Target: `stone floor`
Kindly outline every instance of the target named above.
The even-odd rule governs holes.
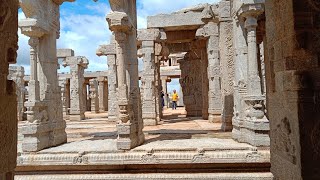
[[[106,113],[93,114],[89,112],[85,114],[88,119],[79,122],[71,121],[67,121],[67,127],[68,143],[59,146],[46,149],[36,153],[25,153],[21,152],[21,146],[19,142],[20,152],[17,158],[17,174],[16,179],[100,179],[196,179],[239,179],[239,177],[250,180],[263,179],[272,179],[272,175],[269,171],[270,161],[270,152],[268,148],[256,148],[244,143],[239,143],[231,139],[231,132],[221,132],[219,123],[214,124],[200,118],[187,118],[184,108],[179,108],[176,110],[166,109],[164,112],[164,119],[156,126],[148,126],[144,128],[146,140],[144,144],[129,151],[119,151],[116,147],[116,141],[117,135],[115,127],[116,122],[109,122]],[[178,172],[184,174],[186,177],[167,173]],[[128,174],[126,174],[131,172],[135,173],[139,170],[140,174]],[[246,173],[248,169],[254,169],[254,171]],[[161,176],[161,172],[166,173],[167,176]],[[225,174],[225,172],[238,172],[231,174]],[[45,175],[37,174],[41,170]],[[19,139],[21,143],[22,138],[20,134]],[[89,173],[93,175],[85,177]]]
[[[161,140],[189,139],[208,138],[212,138],[231,139],[231,132],[221,132],[220,129],[221,124],[217,123],[210,123],[206,120],[198,118],[187,118],[184,108],[178,108],[177,110],[167,109],[164,112],[164,119],[156,126],[148,126],[144,128],[144,130],[146,137],[146,143]],[[88,119],[78,122],[67,121],[67,126],[68,142],[72,142],[84,140],[95,140],[116,139],[117,135],[116,136],[115,122],[108,122],[107,113],[93,114],[87,111],[86,116]]]
[[[237,143],[231,140],[231,132],[224,132],[220,131],[221,123],[210,123],[206,120],[199,118],[190,118],[186,117],[186,113],[184,108],[181,107],[176,110],[168,109],[170,108],[164,110],[164,117],[158,126],[147,126],[143,129],[145,134],[146,140],[142,147],[161,146],[165,144],[173,146],[177,146],[181,145],[180,143],[193,145],[197,144],[198,147],[202,147],[209,143],[211,138],[226,142],[227,141],[231,141],[227,144]],[[78,149],[76,147],[89,148],[85,150],[94,150],[96,145],[101,149],[114,151],[116,148],[115,139],[117,138],[116,127],[115,129],[116,122],[110,122],[107,117],[107,113],[100,113],[96,114],[89,112],[85,112],[86,120],[80,121],[67,121],[67,127],[66,131],[68,136],[68,143],[61,146],[44,150],[44,152],[72,149]],[[201,141],[194,141],[193,143],[186,141],[190,139],[204,139]],[[21,146],[19,142],[18,148],[21,152]],[[19,139],[21,143],[22,138],[20,134]],[[20,121],[20,125],[24,123]],[[195,142],[201,142],[201,144],[197,143]]]

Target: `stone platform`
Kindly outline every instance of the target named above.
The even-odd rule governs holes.
[[[194,118],[186,118],[182,109],[175,111],[170,110],[164,111],[167,113],[160,125],[156,126],[145,127],[144,129],[146,140],[144,144],[129,151],[116,150],[116,135],[115,123],[109,122],[105,119],[98,118],[76,122],[67,121],[67,125],[68,143],[57,147],[46,149],[36,153],[24,153],[20,152],[17,159],[18,163],[16,179],[100,179],[240,179],[272,179],[272,175],[269,173],[270,163],[270,156],[269,149],[258,149],[250,145],[232,140],[230,131],[226,133],[220,131],[221,124],[214,124],[210,123],[206,120]],[[29,174],[40,174],[35,176]]]

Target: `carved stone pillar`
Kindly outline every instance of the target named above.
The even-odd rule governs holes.
[[[9,69],[9,74],[8,79],[14,81],[16,86],[16,92],[18,105],[17,108],[17,113],[18,121],[22,121],[25,120],[24,117],[25,108],[24,106],[25,94],[26,88],[25,90],[24,72],[24,67],[20,66],[10,66]]]
[[[136,13],[136,1],[117,0],[119,1],[109,1],[112,11],[107,15],[107,19],[110,30],[114,32],[116,44],[116,54],[118,66],[117,68],[118,84],[118,94],[119,116],[119,120],[117,126],[118,135],[117,144],[117,148],[120,149],[127,150],[137,146],[144,142],[144,136],[142,130],[143,127],[141,115],[140,93],[138,83],[139,79],[138,70],[136,35],[137,20]]]
[[[84,69],[86,69],[89,63],[87,59],[85,57],[79,56],[77,57],[66,57],[63,61],[63,66],[70,66],[70,71],[71,76],[70,81],[70,113],[69,111],[70,116],[70,120],[81,120],[85,119],[85,115],[84,114],[86,110],[84,105],[86,100],[82,94],[83,93],[84,83]]]
[[[22,133],[24,136],[22,147],[23,151],[38,151],[45,148],[59,145],[66,142],[66,131],[65,133],[66,124],[63,118],[61,98],[61,90],[58,85],[57,65],[58,63],[56,52],[56,41],[59,37],[60,26],[59,15],[59,7],[64,0],[58,2],[54,1],[36,1],[20,0],[20,6],[22,10],[26,15],[26,19],[21,20],[19,23],[22,33],[30,37],[31,53],[31,68],[38,68],[32,70],[33,72],[38,71],[32,77],[36,84],[37,79],[39,83],[39,89],[40,99],[36,90],[34,95],[29,96],[29,100],[27,105],[29,117],[27,121],[31,122],[22,126]],[[44,11],[43,9],[48,9],[48,11]],[[38,44],[36,48],[34,44]],[[37,7],[42,7],[41,9]],[[37,67],[35,65],[37,62]]]
[[[259,76],[260,66],[258,66],[258,47],[256,37],[256,29],[258,25],[257,20],[258,16],[263,13],[263,6],[260,4],[255,4],[253,5],[243,5],[238,14],[241,21],[245,19],[244,24],[247,36],[246,35],[247,41],[247,70],[246,74],[247,80],[247,90],[246,94],[242,93],[240,89],[245,89],[241,87],[241,82],[238,82],[238,94],[241,100],[240,103],[240,108],[236,108],[236,116],[233,121],[234,121],[235,130],[233,132],[233,138],[240,142],[245,142],[255,146],[270,146],[269,129],[270,131],[269,122],[265,113],[265,97],[262,93],[261,77]],[[237,74],[237,79],[241,78],[241,74]],[[240,29],[238,29],[238,34],[241,34]],[[241,43],[240,38],[236,43]],[[238,44],[237,47],[240,47],[244,45]]]
[[[118,87],[117,74],[116,53],[116,43],[113,35],[111,38],[111,43],[108,45],[100,45],[96,53],[99,56],[107,56],[108,62],[108,121],[116,121],[119,114],[118,97],[117,89]]]
[[[219,11],[220,9],[219,18],[219,25],[220,39],[219,43],[220,51],[219,49],[220,54],[221,74],[222,104],[223,109],[222,114],[222,124],[221,129],[224,131],[231,131],[233,127],[232,124],[233,111],[234,101],[234,89],[233,85],[234,79],[234,61],[233,54],[234,56],[233,41],[233,28],[231,14],[231,0],[222,0],[219,4]]]
[[[142,115],[143,121],[145,126],[157,125],[159,119],[157,119],[158,116],[157,105],[159,98],[160,94],[159,94],[157,89],[158,87],[156,83],[156,78],[157,74],[156,73],[157,69],[155,53],[155,42],[160,36],[160,31],[155,29],[145,29],[138,32],[138,40],[142,42],[142,54],[144,66],[143,75],[141,79],[142,83],[143,94],[142,99]]]
[[[59,85],[61,89],[62,106],[63,108],[63,115],[64,119],[68,119],[68,97],[67,92],[68,94],[67,85],[67,79],[65,78],[60,78],[59,81]]]
[[[90,79],[89,83],[90,87],[89,92],[90,90],[90,96],[89,94],[91,101],[91,112],[94,113],[99,113],[99,105],[98,88],[98,81],[95,79]]]
[[[108,108],[106,103],[105,102],[107,98],[108,100],[108,94],[107,96],[108,90],[108,89],[105,85],[105,77],[98,77],[98,91],[99,107],[99,112],[106,112],[104,111]]]
[[[0,47],[1,51],[0,56],[0,122],[0,157],[1,161],[0,170],[0,179],[7,180],[14,180],[14,170],[16,166],[17,150],[17,100],[16,102],[17,97],[15,91],[15,86],[13,80],[6,80],[9,73],[9,64],[13,64],[16,63],[17,52],[18,46],[18,33],[17,35],[18,27],[18,0],[14,0],[10,1],[0,1],[0,10],[1,14],[0,17],[1,21],[0,26]]]
[[[208,22],[206,25],[199,29],[198,30],[196,34],[198,38],[207,38],[207,48],[208,64],[207,75],[209,80],[208,103],[208,118],[209,122],[218,123],[216,122],[221,122],[220,117],[221,119],[221,98],[222,94],[221,93],[221,70],[219,52],[219,31],[218,26],[216,23],[212,22]]]

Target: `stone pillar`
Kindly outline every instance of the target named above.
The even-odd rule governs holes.
[[[94,113],[99,113],[99,98],[97,90],[98,92],[98,81],[95,79],[90,79],[90,82],[89,80],[90,87],[89,92],[90,90],[90,96],[89,94],[91,101],[91,112]]]
[[[108,89],[105,85],[105,77],[98,77],[98,91],[99,107],[99,112],[106,112],[104,111],[108,108],[106,103],[105,102],[107,98],[108,100],[108,94],[107,96],[108,90]]]
[[[167,108],[168,108],[168,104],[167,93],[168,95],[167,86],[167,77],[161,77],[162,89],[162,90],[164,94],[164,98],[163,96],[164,100],[164,103]]]
[[[222,108],[221,101],[221,95],[222,97],[221,90],[221,69],[219,53],[219,29],[217,24],[213,22],[208,22],[206,25],[199,29],[198,29],[196,34],[198,38],[207,38],[207,47],[208,65],[207,74],[209,81],[208,104],[208,121],[214,123],[221,122],[220,117],[221,119],[221,106]]]
[[[14,170],[16,166],[17,148],[17,100],[16,102],[17,97],[15,91],[15,86],[13,80],[6,80],[9,73],[9,64],[13,64],[16,63],[17,52],[18,46],[18,33],[17,35],[18,27],[18,6],[19,2],[16,0],[11,1],[1,1],[0,4],[1,17],[0,30],[0,46],[1,50],[0,57],[0,84],[1,82],[0,91],[0,133],[0,157],[1,161],[0,170],[0,179],[10,180],[14,180]]]
[[[223,109],[222,114],[222,124],[221,129],[224,131],[231,131],[233,127],[232,123],[234,100],[233,93],[234,95],[234,89],[233,85],[234,79],[234,61],[233,54],[234,56],[233,41],[233,28],[231,14],[231,0],[222,0],[219,4],[219,31],[220,33],[219,48],[221,64],[221,75],[222,79],[221,83],[222,95],[222,105]]]
[[[238,81],[238,94],[240,98],[240,112],[238,107],[235,112],[240,114],[233,119],[235,129],[233,132],[233,138],[240,142],[245,142],[250,144],[254,146],[270,146],[269,129],[269,122],[266,117],[265,106],[265,97],[262,93],[262,89],[261,78],[259,72],[260,70],[258,64],[258,52],[257,37],[256,30],[258,25],[257,21],[257,17],[263,13],[263,7],[260,3],[256,5],[243,5],[238,14],[241,21],[244,20],[244,24],[245,28],[243,31],[247,31],[246,35],[247,43],[247,69],[246,74],[244,79],[247,78],[247,86],[247,91],[245,95],[241,90],[246,90],[241,87],[243,83]],[[243,43],[241,35],[237,41],[238,45],[235,46],[238,48],[244,46],[238,43]],[[241,73],[237,73],[236,79],[241,80]],[[241,34],[240,28],[236,28],[238,29],[237,34]],[[237,69],[241,67],[237,61]],[[240,53],[240,58],[242,55]],[[238,52],[242,52],[238,50]]]
[[[320,100],[320,96],[319,45],[319,19],[319,1],[312,0],[308,1],[288,0],[281,1],[271,0],[265,1],[266,29],[266,44],[265,49],[267,88],[267,113],[270,120],[271,154],[271,171],[275,179],[313,180],[320,179],[320,143],[319,139],[320,135],[320,113],[319,108]]]
[[[157,76],[156,72],[158,67],[156,63],[155,50],[155,41],[160,38],[160,31],[156,29],[146,29],[138,31],[138,40],[142,42],[142,52],[144,67],[143,71],[143,75],[141,79],[142,83],[143,94],[142,99],[142,116],[145,127],[146,126],[158,125],[157,124],[159,120],[158,117],[158,112],[157,108],[159,107],[158,102],[159,104],[159,94],[157,88],[158,88],[157,84]]]
[[[119,115],[119,120],[117,126],[118,135],[117,144],[117,149],[127,150],[142,144],[144,140],[144,135],[142,131],[143,123],[141,116],[141,106],[139,84],[138,66],[136,36],[137,19],[136,12],[136,0],[129,1],[123,0],[113,1],[109,0],[112,11],[107,15],[107,19],[110,30],[114,32],[116,44],[116,54],[118,65],[117,69],[118,83],[118,103],[120,112]]]
[[[63,61],[63,66],[70,66],[70,71],[71,76],[70,81],[70,113],[69,111],[70,116],[70,120],[81,120],[85,119],[85,115],[84,114],[86,110],[84,105],[86,100],[82,94],[83,93],[84,83],[84,69],[86,69],[89,63],[87,59],[85,57],[79,56],[75,57],[71,56],[70,57],[66,57]]]
[[[198,72],[201,68],[201,64],[199,62],[200,60],[195,57],[196,55],[193,56],[191,52],[188,53],[179,55],[178,58],[177,58],[181,68],[181,76],[180,83],[182,87],[183,92],[184,104],[187,112],[187,116],[190,117],[202,117],[202,108],[203,104],[202,99],[202,74]]]
[[[69,98],[67,94],[68,93],[67,86],[67,79],[65,78],[59,78],[59,85],[61,89],[62,104],[63,110],[63,115],[64,119],[68,119],[69,118],[68,115],[68,101],[67,99]]]
[[[99,56],[107,56],[108,64],[108,121],[117,121],[117,118],[119,114],[118,98],[117,87],[118,89],[117,74],[116,53],[116,43],[114,38],[116,37],[112,36],[111,39],[111,43],[108,45],[101,45],[97,50],[96,54]]]
[[[24,117],[25,109],[24,105],[25,97],[25,90],[24,71],[24,67],[20,66],[10,66],[9,69],[9,75],[8,79],[14,81],[16,86],[16,92],[18,105],[17,108],[17,113],[18,121],[23,121],[25,116]]]
[[[245,118],[246,114],[245,115],[245,110],[242,103],[242,98],[247,95],[247,82],[248,84],[247,71],[248,67],[247,66],[248,51],[245,34],[244,21],[238,18],[237,15],[233,17],[234,44],[235,54],[234,59],[235,63],[234,96],[234,115],[232,121],[233,128],[232,133],[232,138],[243,142],[244,138],[243,133],[241,133],[242,129],[241,127]]]

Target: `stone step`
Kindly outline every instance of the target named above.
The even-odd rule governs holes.
[[[108,180],[135,180],[133,179],[142,180],[169,180],[167,179],[187,180],[191,179],[196,180],[237,180],[241,179],[246,180],[273,180],[273,175],[268,172],[263,173],[193,173],[195,174],[189,173],[157,173],[139,174],[141,173],[135,174],[128,174],[130,173],[124,174],[61,174],[39,175],[16,175],[14,180],[73,180],[103,180],[101,179]]]

